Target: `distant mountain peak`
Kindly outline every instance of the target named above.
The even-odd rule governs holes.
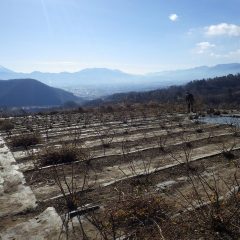
[[[200,66],[198,66],[193,68],[193,69],[198,70],[205,69],[209,69],[211,67],[204,65]]]
[[[101,68],[86,68],[78,72],[84,73],[88,73],[92,72],[95,73],[93,72],[100,73],[111,73],[109,72],[120,73],[125,74],[125,73],[117,69]]]
[[[227,64],[220,64],[213,66],[213,68],[218,69],[229,69],[240,68],[240,63],[231,63]]]
[[[13,71],[4,67],[0,65],[0,72],[3,73],[12,73]]]
[[[39,74],[40,72],[40,74],[44,72],[38,71],[34,71],[30,73],[33,74]]]

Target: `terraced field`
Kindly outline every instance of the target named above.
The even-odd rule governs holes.
[[[186,114],[134,114],[130,115],[107,113],[102,114],[58,113],[52,115],[40,115],[24,117],[17,117],[7,120],[15,126],[9,131],[2,131],[1,135],[9,147],[26,181],[26,185],[30,187],[37,200],[37,206],[25,213],[12,216],[4,216],[0,222],[2,232],[9,228],[38,215],[48,207],[54,207],[65,222],[61,238],[80,239],[236,239],[240,232],[238,214],[238,197],[240,138],[238,126],[210,124],[201,123],[197,120],[190,120]],[[227,211],[223,210],[223,206],[228,206],[230,201],[234,202]],[[30,144],[26,138],[31,138]],[[67,232],[66,225],[70,226]]]

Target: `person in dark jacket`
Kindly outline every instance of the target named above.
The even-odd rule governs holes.
[[[193,108],[194,98],[193,94],[189,93],[191,92],[186,92],[186,99],[185,97],[187,105],[188,113],[193,112]]]

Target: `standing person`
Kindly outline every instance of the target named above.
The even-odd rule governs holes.
[[[191,92],[186,92],[186,100],[188,111],[188,113],[193,112],[193,108],[194,98],[193,94],[189,93]]]

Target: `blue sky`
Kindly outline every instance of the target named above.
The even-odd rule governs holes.
[[[202,65],[214,65],[220,63],[240,62],[240,18],[239,14],[240,0],[200,0],[196,1],[190,0],[0,0],[0,65],[20,72],[30,72],[35,70],[48,72],[77,71],[84,68],[103,67],[121,70],[132,73],[142,73],[185,68]]]

